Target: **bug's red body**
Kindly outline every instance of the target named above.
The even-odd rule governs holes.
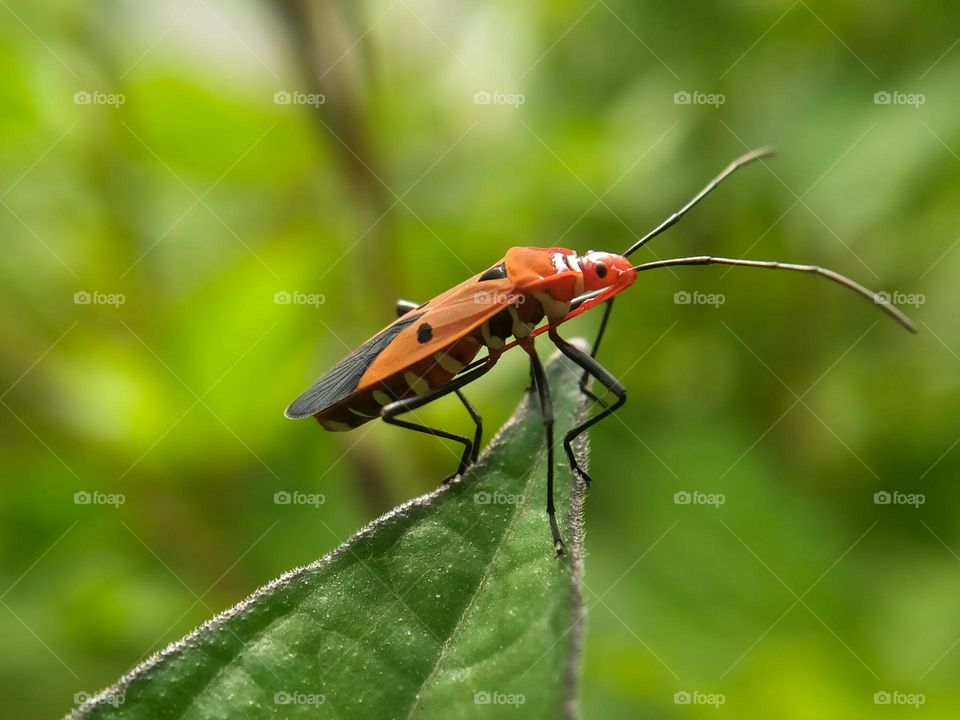
[[[771,155],[768,150],[757,150],[737,158],[684,206],[630,246],[622,255],[594,251],[581,256],[566,248],[515,247],[509,250],[501,262],[414,309],[412,302],[397,304],[402,316],[341,361],[300,395],[285,411],[289,418],[315,417],[327,431],[349,430],[378,417],[391,424],[461,443],[464,447],[456,475],[461,475],[477,457],[482,434],[482,420],[460,390],[489,370],[505,350],[519,344],[530,357],[531,387],[539,395],[546,441],[546,509],[557,554],[564,552],[553,501],[554,458],[553,411],[547,379],[532,338],[546,331],[552,344],[584,371],[580,386],[587,395],[598,400],[586,387],[591,377],[616,398],[612,405],[601,401],[602,409],[564,433],[562,445],[572,471],[584,482],[591,480],[574,453],[573,442],[578,436],[625,404],[628,391],[622,383],[595,359],[615,295],[631,285],[640,271],[676,266],[721,265],[792,271],[817,275],[847,288],[873,303],[911,332],[916,332],[912,322],[887,299],[840,274],[818,266],[702,255],[652,261],[631,267],[628,257],[674,224],[740,166]],[[399,418],[445,395],[456,393],[475,424],[473,439]],[[556,326],[600,304],[606,305],[590,354],[561,338]],[[473,361],[485,347],[486,357]]]
[[[545,317],[556,325],[629,287],[637,276],[628,259],[618,255],[597,252],[580,255],[567,248],[516,247],[509,250],[501,262],[412,310],[370,339],[311,387],[287,409],[288,418],[314,416],[327,431],[347,431],[380,416],[380,409],[387,404],[445,386],[486,347],[492,362],[516,342],[526,342]],[[603,293],[583,303],[571,314],[571,301],[594,290]]]

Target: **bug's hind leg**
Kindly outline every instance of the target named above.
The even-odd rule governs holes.
[[[615,377],[590,355],[559,336],[555,328],[551,327],[549,331],[550,338],[562,353],[584,369],[585,373],[595,378],[606,388],[616,396],[616,400],[612,405],[606,406],[598,413],[568,431],[564,437],[564,449],[569,460],[571,469],[581,477],[587,483],[591,482],[590,476],[580,467],[573,449],[572,444],[577,437],[588,429],[620,408],[626,401],[627,393],[625,388],[616,377]]]
[[[483,423],[482,418],[465,396],[462,391],[458,389],[455,393],[469,414],[475,425],[475,431],[472,443],[472,452],[470,460],[471,464],[475,463],[478,459],[482,438]]]
[[[437,437],[453,440],[464,445],[464,450],[455,473],[443,479],[444,484],[464,473],[472,458],[472,441],[466,437],[428,426],[397,419],[393,416],[383,415],[382,419],[387,423]],[[400,406],[395,413],[399,414],[409,410]],[[388,407],[405,402],[401,401]]]
[[[455,378],[447,384],[430,390],[424,394],[403,399],[384,405],[381,409],[381,418],[387,423],[437,437],[453,440],[464,445],[464,450],[455,473],[445,478],[444,482],[448,482],[464,472],[476,455],[482,430],[482,420],[460,392],[460,388],[484,374],[493,366],[493,362],[486,362],[475,369]],[[413,411],[451,393],[456,393],[468,409],[476,425],[473,441],[466,437],[421,424],[398,419],[398,415]]]

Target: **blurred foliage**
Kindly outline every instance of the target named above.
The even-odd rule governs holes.
[[[541,4],[218,2],[72,4],[45,0],[0,6],[0,188],[2,369],[0,537],[0,688],[10,717],[49,716],[68,710],[77,691],[91,691],[282,571],[321,556],[380,511],[432,487],[455,462],[450,447],[375,423],[343,436],[283,420],[282,409],[308,382],[390,319],[394,296],[424,300],[490,264],[515,243],[620,250],[686,200],[709,176],[750,145],[775,144],[782,156],[739,175],[641,256],[710,253],[824,264],[892,293],[921,294],[918,337],[909,337],[868,305],[816,279],[734,269],[687,268],[648,274],[619,302],[600,358],[631,390],[627,408],[592,432],[594,484],[587,505],[587,636],[581,701],[585,717],[713,717],[714,707],[674,705],[675,691],[724,693],[721,713],[734,717],[869,717],[876,691],[924,692],[926,717],[955,717],[959,706],[960,552],[960,349],[957,202],[960,197],[959,8],[955,3],[696,3],[566,2]],[[492,431],[511,411],[528,380],[522,357],[507,357],[470,392]],[[324,493],[321,508],[274,505],[280,490]],[[920,508],[873,504],[879,490],[925,494]],[[721,508],[673,504],[676,491],[725,494]],[[451,401],[425,414],[440,425],[467,427],[461,409]],[[678,291],[724,294],[723,306],[674,304]],[[323,105],[277,104],[275,92],[325,93]],[[74,503],[77,492],[125,495],[121,507]],[[322,305],[277,304],[277,292],[322,293]],[[723,94],[720,106],[674,103],[677,92]],[[923,105],[875,103],[877,92],[922,94]],[[523,94],[523,104],[476,104],[477,92]],[[123,305],[76,304],[80,292],[124,295]],[[597,318],[582,318],[566,335],[591,333]]]

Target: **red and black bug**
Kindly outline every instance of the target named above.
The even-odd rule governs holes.
[[[514,247],[495,265],[421,305],[400,301],[397,307],[399,318],[361,345],[301,394],[285,411],[288,418],[314,417],[327,431],[346,431],[375,419],[463,444],[464,449],[455,475],[460,475],[477,458],[482,434],[482,420],[460,389],[489,371],[505,351],[518,345],[530,356],[531,376],[541,404],[547,449],[547,513],[556,552],[561,555],[563,546],[555,515],[553,497],[554,442],[552,405],[544,371],[533,339],[544,331],[561,352],[585,370],[579,386],[588,395],[587,382],[592,376],[617,399],[565,434],[563,446],[572,470],[588,483],[591,479],[579,465],[571,445],[576,437],[621,407],[626,401],[626,388],[595,359],[616,295],[634,283],[639,272],[673,266],[714,264],[795,271],[815,274],[842,285],[875,303],[908,330],[915,332],[912,322],[886,298],[833,271],[816,266],[708,256],[682,257],[632,265],[628,257],[674,224],[739,167],[772,154],[769,150],[755,150],[735,160],[686,204],[620,255],[593,251],[581,255],[567,248]],[[456,394],[476,425],[473,439],[403,420],[397,417],[451,393]],[[561,338],[557,329],[563,323],[602,303],[605,307],[597,335],[589,354]],[[484,347],[487,355],[474,360]]]

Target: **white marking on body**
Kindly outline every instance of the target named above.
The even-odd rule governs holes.
[[[347,424],[339,421],[331,420],[322,420],[320,423],[326,430],[335,432],[352,430],[353,426]]]
[[[516,307],[511,306],[507,309],[513,321],[512,329],[512,333],[517,339],[522,339],[530,335],[533,329],[532,325],[522,321],[519,317]]]
[[[570,303],[556,300],[552,296],[545,292],[533,292],[534,297],[539,301],[543,308],[545,313],[549,317],[556,318],[563,317],[570,311]]]
[[[551,259],[555,269],[558,273],[562,273],[568,271],[569,269],[565,259],[565,255],[561,253],[552,253]]]
[[[576,272],[582,272],[582,269],[580,265],[577,257],[574,253],[570,255],[566,255],[565,259],[570,269]]]
[[[506,344],[503,338],[490,334],[489,323],[484,323],[481,327],[481,332],[484,342],[490,349],[495,350],[501,349]]]
[[[410,371],[404,372],[404,379],[413,392],[418,395],[422,395],[429,391],[430,388],[428,382],[423,378]]]
[[[379,417],[376,415],[371,415],[360,411],[354,408],[350,407],[349,406],[348,410],[355,415],[364,418],[372,418]]]
[[[384,392],[380,390],[374,390],[372,394],[374,401],[378,404],[382,406],[386,405],[392,402],[391,398]]]
[[[449,356],[443,353],[434,353],[434,358],[439,366],[445,371],[455,376],[458,373],[464,368],[464,364]]]

